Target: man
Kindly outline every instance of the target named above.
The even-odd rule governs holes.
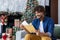
[[[20,27],[19,29],[20,26],[19,27],[20,24],[20,20],[19,19],[15,19],[14,21],[13,32],[13,39],[16,40],[16,32],[20,30]]]
[[[36,34],[32,33],[34,34],[28,34],[25,36],[25,40],[55,40],[53,37],[54,25],[54,23],[52,19],[48,17],[45,16],[45,8],[42,6],[38,6],[34,8],[34,12],[37,18],[32,21],[32,24],[36,30],[35,31]],[[24,27],[25,26],[21,25],[19,26],[24,29],[29,33]]]

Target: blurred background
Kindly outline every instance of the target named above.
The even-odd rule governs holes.
[[[34,7],[38,6],[38,5],[41,5],[45,7],[45,9],[46,10],[45,13],[47,13],[45,14],[46,16],[53,18],[55,24],[58,24],[54,26],[59,26],[59,27],[56,27],[55,30],[58,30],[57,32],[55,32],[55,35],[57,35],[56,37],[59,39],[60,38],[60,36],[58,35],[60,33],[59,31],[60,29],[59,30],[57,28],[60,28],[60,0],[0,0],[0,37],[2,37],[2,33],[6,33],[6,30],[7,28],[13,28],[14,30],[16,30],[14,26],[18,25],[18,24],[15,24],[17,20],[20,26],[20,24],[23,20],[27,20],[28,23],[31,23],[34,18],[35,14],[33,12]],[[18,28],[17,29],[18,29]],[[58,32],[58,33],[57,32]],[[15,35],[15,34],[14,34]]]

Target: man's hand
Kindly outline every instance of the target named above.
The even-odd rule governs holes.
[[[23,25],[21,23],[20,27],[21,29],[25,29]]]
[[[41,36],[48,36],[48,37],[50,36],[46,33],[40,33]]]
[[[20,28],[24,30],[28,33],[30,33],[21,23]]]
[[[39,36],[48,36],[48,37],[50,36],[46,33],[41,33],[38,29],[38,32],[36,29],[36,35]]]

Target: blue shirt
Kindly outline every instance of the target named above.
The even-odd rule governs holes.
[[[54,23],[53,19],[48,17],[44,17],[43,23],[43,27],[45,34],[47,32],[51,33],[51,36],[53,36],[54,28]],[[39,28],[40,23],[40,19],[37,18],[33,20],[32,23],[32,24],[37,31]]]

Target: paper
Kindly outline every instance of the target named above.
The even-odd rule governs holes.
[[[23,20],[22,25],[30,25],[25,21],[24,22]]]
[[[25,21],[23,21],[22,24],[26,29],[27,30],[31,33],[34,33],[35,31],[35,29],[33,25],[31,24],[29,24]]]

